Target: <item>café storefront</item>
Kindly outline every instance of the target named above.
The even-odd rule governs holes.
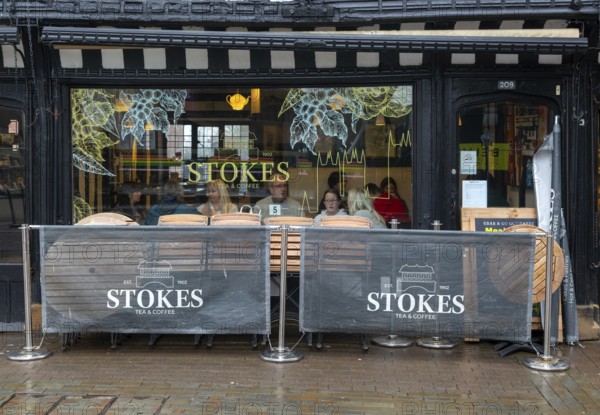
[[[300,215],[315,216],[331,175],[339,174],[342,197],[351,189],[393,178],[410,214],[405,228],[430,229],[435,219],[447,230],[460,230],[463,181],[480,180],[487,182],[486,202],[489,207],[535,207],[532,158],[559,115],[564,134],[564,206],[571,237],[578,305],[597,304],[598,288],[591,265],[597,260],[598,250],[587,230],[593,227],[596,209],[593,171],[596,164],[592,134],[598,123],[591,118],[591,86],[586,79],[595,70],[593,28],[597,26],[597,11],[587,1],[579,11],[568,7],[568,2],[554,2],[554,8],[513,9],[515,16],[506,17],[507,4],[495,11],[471,9],[467,15],[455,5],[432,14],[425,3],[410,14],[401,6],[376,6],[363,16],[356,16],[353,2],[322,2],[315,6],[297,2],[181,2],[188,15],[173,7],[121,2],[109,14],[106,3],[98,4],[100,26],[118,26],[114,28],[95,27],[71,16],[82,16],[95,2],[79,2],[67,20],[47,13],[51,18],[19,22],[20,42],[16,49],[3,45],[3,87],[8,91],[2,105],[17,113],[7,119],[20,121],[18,133],[6,131],[7,163],[21,166],[22,174],[3,173],[3,186],[22,190],[21,220],[10,219],[12,227],[22,221],[37,224],[70,224],[94,213],[112,211],[130,186],[141,189],[140,210],[145,211],[158,201],[158,188],[171,179],[184,186],[184,202],[195,208],[206,200],[206,185],[217,178],[225,182],[231,199],[240,209],[268,195],[266,183],[272,173],[281,173],[288,181],[289,195],[302,204]],[[8,298],[19,295],[6,288]]]

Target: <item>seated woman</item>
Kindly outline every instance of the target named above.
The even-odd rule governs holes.
[[[349,215],[364,217],[370,220],[374,229],[388,229],[384,218],[376,212],[370,200],[367,195],[367,191],[359,188],[352,188],[348,194]]]
[[[347,215],[346,209],[341,208],[342,200],[339,191],[333,188],[329,188],[324,194],[321,203],[326,207],[315,217],[314,222],[317,226],[326,216],[332,216],[336,215],[341,216]]]
[[[393,178],[387,177],[382,180],[380,187],[382,193],[378,197],[373,200],[374,209],[383,217],[388,225],[395,218],[400,224],[408,225],[410,222],[410,218],[408,210],[404,201],[398,196],[396,183]]]
[[[235,204],[231,202],[226,185],[220,178],[208,183],[207,190],[208,201],[198,207],[198,213],[210,217],[216,214],[237,212],[238,208]]]
[[[164,215],[179,214],[197,214],[197,211],[192,207],[183,202],[184,189],[180,184],[172,181],[166,181],[161,187],[159,193],[160,201],[153,205],[148,211],[145,221],[145,225],[157,225],[159,217]]]

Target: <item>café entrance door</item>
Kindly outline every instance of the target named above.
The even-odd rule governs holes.
[[[491,92],[459,96],[451,103],[452,112],[446,123],[449,138],[446,153],[450,156],[445,160],[446,196],[448,206],[443,221],[448,229],[460,229],[461,209],[465,207],[535,207],[533,155],[543,142],[545,136],[551,133],[559,106],[555,99],[539,94],[551,90],[559,94],[560,87],[532,81],[506,81],[513,90],[499,91],[500,84],[496,81],[482,82]],[[481,86],[475,87],[476,81],[452,81],[464,86],[463,91],[486,91]],[[537,93],[522,93],[523,88]]]

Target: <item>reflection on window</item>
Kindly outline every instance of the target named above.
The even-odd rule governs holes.
[[[272,173],[279,173],[288,181],[287,197],[297,200],[306,216],[316,216],[324,190],[333,185],[331,177],[341,176],[340,193],[346,199],[350,188],[363,188],[368,184],[378,185],[387,177],[395,178],[398,196],[402,198],[410,211],[412,207],[412,144],[418,138],[413,129],[413,88],[407,84],[368,87],[286,88],[260,88],[260,96],[240,87],[239,93],[252,101],[240,110],[233,110],[225,98],[234,92],[227,88],[163,89],[72,89],[71,106],[74,178],[73,184],[75,220],[91,213],[113,210],[126,189],[139,189],[142,194],[137,211],[147,210],[158,201],[161,184],[176,181],[182,185],[184,202],[194,208],[206,202],[208,183],[218,179],[222,180],[232,202],[238,206],[252,205],[271,194],[268,184]],[[260,108],[253,101],[260,97]]]
[[[225,125],[224,130],[224,134],[223,149],[236,151],[241,160],[247,161],[249,158],[249,127],[246,125]]]
[[[212,156],[215,154],[215,150],[218,149],[219,139],[219,128],[212,126],[199,126],[197,130],[198,138],[198,158],[207,158]]]
[[[487,182],[487,207],[511,206],[516,207],[535,207],[533,184],[533,155],[542,143],[544,138],[553,129],[549,123],[554,118],[547,106],[533,103],[509,101],[505,102],[493,102],[468,107],[461,110],[458,115],[457,126],[460,155],[460,180],[478,180]]]
[[[169,128],[169,139],[167,142],[167,158],[177,161],[188,161],[192,159],[192,127],[189,123],[184,125],[171,125]],[[176,173],[185,179],[188,179],[188,171],[183,169],[182,166],[171,166],[168,170],[172,173]]]

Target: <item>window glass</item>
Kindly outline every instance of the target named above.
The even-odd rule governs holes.
[[[546,135],[551,133],[554,116],[548,106],[520,101],[504,101],[480,104],[467,107],[459,111],[457,122],[460,162],[460,184],[459,189],[462,193],[464,181],[474,181],[473,195],[461,194],[462,206],[481,202],[473,196],[478,191],[478,183],[484,183],[487,188],[483,198],[488,207],[535,207],[533,154],[541,145]]]
[[[161,187],[168,182],[177,182],[183,190],[182,202],[194,209],[207,202],[210,182],[223,181],[232,203],[238,208],[244,205],[253,205],[272,194],[272,174],[277,173],[287,184],[287,198],[297,201],[300,207],[293,213],[314,217],[324,209],[320,204],[328,187],[337,187],[347,209],[347,195],[351,188],[364,189],[368,183],[379,185],[387,176],[395,180],[395,194],[406,212],[386,215],[410,226],[412,205],[412,142],[414,135],[412,119],[413,88],[408,84],[376,87],[303,88],[253,88],[232,90],[225,88],[167,89],[72,89],[71,97],[73,157],[74,221],[94,213],[119,210],[129,212],[131,189],[138,189],[141,194],[135,212],[146,212],[161,199]],[[369,200],[382,197],[373,193]],[[281,209],[266,209],[284,213]]]

